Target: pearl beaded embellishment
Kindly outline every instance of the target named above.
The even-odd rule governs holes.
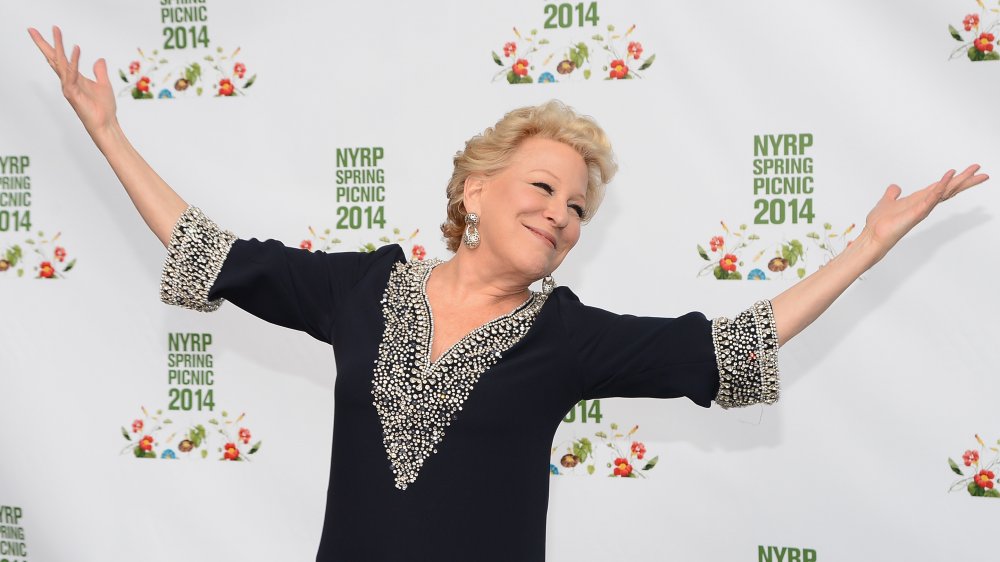
[[[474,330],[458,341],[434,362],[430,361],[434,326],[429,302],[426,295],[426,283],[432,269],[440,259],[396,264],[390,275],[382,301],[385,328],[375,364],[372,390],[373,402],[382,425],[386,452],[394,473],[395,487],[403,491],[415,481],[423,464],[444,438],[446,429],[455,420],[480,377],[526,334],[547,298],[546,294],[532,292],[529,298],[517,309]]]
[[[167,257],[161,274],[160,297],[162,302],[204,312],[212,312],[220,307],[224,299],[208,300],[208,294],[219,273],[231,247],[237,238],[231,231],[221,229],[196,207],[190,205],[175,223],[167,250]]]
[[[778,340],[770,300],[757,301],[750,309],[739,313],[734,319],[717,318],[712,321],[712,335],[720,376],[720,386],[715,402],[724,408],[742,407],[760,403],[772,404],[779,399],[779,378],[777,354]]]

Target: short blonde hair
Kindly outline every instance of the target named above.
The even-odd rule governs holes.
[[[446,191],[448,200],[446,221],[441,227],[448,249],[453,252],[458,249],[465,227],[464,186],[467,178],[475,173],[489,176],[500,172],[507,166],[513,154],[525,139],[536,136],[561,142],[571,147],[583,158],[588,170],[589,179],[586,194],[585,220],[590,220],[596,212],[603,198],[605,187],[611,180],[617,170],[613,152],[604,130],[590,117],[579,115],[571,108],[556,99],[540,105],[523,107],[510,111],[492,127],[468,140],[463,151],[459,151],[454,158],[454,169]]]

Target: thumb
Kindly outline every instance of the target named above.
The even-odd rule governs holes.
[[[887,189],[882,199],[884,201],[893,201],[897,199],[902,194],[902,190],[899,186],[895,184],[891,184]]]
[[[110,83],[107,71],[106,62],[104,58],[99,58],[95,63],[93,68],[96,82],[102,85],[106,85]]]

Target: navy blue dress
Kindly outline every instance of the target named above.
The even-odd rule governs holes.
[[[777,371],[766,368],[774,358],[776,336],[767,300],[755,305],[761,314],[744,313],[736,321],[710,320],[696,311],[677,318],[652,318],[616,314],[582,304],[569,288],[559,287],[547,295],[536,294],[523,310],[520,324],[497,324],[465,342],[471,355],[504,332],[507,344],[480,356],[478,373],[468,374],[458,356],[450,375],[444,364],[445,383],[431,376],[395,381],[390,362],[414,362],[421,373],[420,357],[429,356],[429,337],[402,337],[386,330],[386,319],[409,313],[414,326],[423,325],[423,304],[416,297],[430,266],[406,265],[402,248],[389,244],[372,253],[322,253],[289,248],[276,241],[241,240],[219,230],[192,207],[178,224],[164,273],[164,301],[194,308],[219,305],[223,299],[268,322],[305,332],[333,346],[336,362],[335,403],[331,469],[324,526],[316,561],[463,560],[544,561],[550,454],[554,434],[563,417],[579,400],[613,397],[686,397],[705,408],[724,394],[729,406],[777,399]],[[392,291],[391,283],[415,272],[410,293]],[[178,272],[191,267],[208,272],[202,279]],[[183,284],[190,295],[169,300]],[[397,407],[422,421],[391,413]],[[441,409],[439,403],[450,400],[458,406]],[[380,363],[386,376],[374,376]]]

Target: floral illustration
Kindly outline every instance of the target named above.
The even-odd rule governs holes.
[[[640,42],[631,37],[637,27],[633,24],[624,34],[616,33],[615,25],[606,25],[607,34],[598,33],[585,40],[556,43],[540,34],[538,29],[532,29],[529,34],[523,36],[517,28],[513,28],[514,40],[503,43],[502,56],[495,51],[491,52],[494,63],[501,68],[493,78],[494,82],[504,77],[509,84],[550,83],[579,78],[589,80],[595,76],[607,80],[617,80],[643,78],[638,72],[647,70],[655,60],[655,54],[643,57],[644,48]]]
[[[185,428],[175,429],[173,420],[164,416],[162,410],[156,410],[155,414],[151,414],[145,407],[141,407],[143,417],[134,420],[131,425],[131,433],[122,425],[121,434],[127,443],[120,454],[130,454],[137,458],[184,459],[206,459],[210,457],[224,461],[247,461],[261,449],[262,440],[250,445],[251,433],[249,429],[241,424],[246,414],[242,414],[231,421],[227,411],[221,411],[221,419],[213,417],[202,423],[197,423]],[[212,455],[212,440],[221,443],[214,448],[216,455]],[[236,439],[230,433],[236,429]],[[169,432],[165,439],[160,436]]]
[[[63,279],[76,266],[76,258],[70,258],[69,253],[65,247],[57,244],[62,233],[58,233],[50,239],[45,238],[44,232],[38,231],[36,237],[30,237],[18,243],[11,244],[0,253],[0,278],[9,273],[23,278],[27,272],[30,277],[37,279]]]
[[[767,280],[792,275],[801,280],[808,272],[807,261],[808,250],[803,241],[796,239],[768,243],[762,242],[760,236],[749,231],[747,224],[741,224],[736,231],[731,231],[724,221],[719,221],[723,232],[709,238],[708,251],[701,244],[697,244],[698,255],[707,262],[698,273],[698,277],[710,275],[719,280]],[[812,257],[814,261],[819,261],[817,267],[821,267],[834,258],[852,243],[845,238],[856,228],[853,223],[842,232],[835,232],[831,223],[824,223],[822,232],[808,232],[804,238],[820,255]],[[747,260],[742,256],[751,256]]]
[[[597,443],[586,437],[574,439],[567,444],[561,444],[552,448],[553,459],[550,463],[549,471],[551,475],[562,475],[575,473],[593,475],[599,472],[610,477],[635,478],[645,478],[645,472],[653,469],[658,464],[658,455],[646,460],[647,453],[645,443],[635,440],[634,436],[640,426],[636,425],[626,433],[620,432],[618,424],[610,423],[611,434],[599,430],[592,435],[597,439]]]
[[[171,99],[182,97],[199,97],[207,93],[215,97],[231,97],[245,94],[245,90],[251,87],[256,81],[256,73],[247,78],[247,65],[236,58],[240,52],[240,48],[225,56],[223,47],[217,47],[214,55],[205,55],[202,60],[187,63],[173,64],[158,50],[153,50],[148,57],[142,49],[137,49],[140,59],[134,60],[129,64],[128,73],[120,69],[119,76],[126,86],[119,92],[119,96],[129,95],[134,99]],[[213,78],[203,75],[203,64],[214,72]]]
[[[392,228],[392,236],[384,235],[379,237],[376,242],[366,242],[359,245],[355,250],[362,252],[373,252],[383,245],[394,244],[399,244],[406,250],[408,245],[413,244],[410,248],[410,260],[425,260],[427,253],[425,247],[414,242],[420,232],[418,228],[408,235],[403,234],[399,228]],[[319,251],[326,252],[335,251],[344,241],[331,235],[332,229],[326,228],[320,233],[310,225],[308,229],[310,237],[302,240],[299,245],[300,248],[309,251]]]
[[[966,36],[953,25],[947,27],[952,38],[962,44],[952,51],[950,58],[960,57],[964,54],[969,60],[975,62],[1000,60],[1000,52],[996,49],[998,28],[1000,24],[1000,11],[997,7],[987,8],[983,0],[975,0],[980,9],[980,13],[969,13],[963,18],[961,26]],[[992,21],[988,24],[984,23],[987,17],[991,17]]]
[[[979,450],[973,449],[966,450],[962,456],[962,463],[969,471],[968,475],[963,471],[962,467],[952,459],[948,457],[948,464],[953,472],[962,477],[951,485],[949,492],[964,489],[972,496],[981,497],[1000,498],[1000,483],[997,479],[997,475],[1000,471],[1000,448],[993,446],[987,447],[985,441],[976,433],[975,438],[979,446]],[[993,459],[987,463],[982,461],[987,449],[994,454]],[[1000,447],[1000,438],[996,443]]]

